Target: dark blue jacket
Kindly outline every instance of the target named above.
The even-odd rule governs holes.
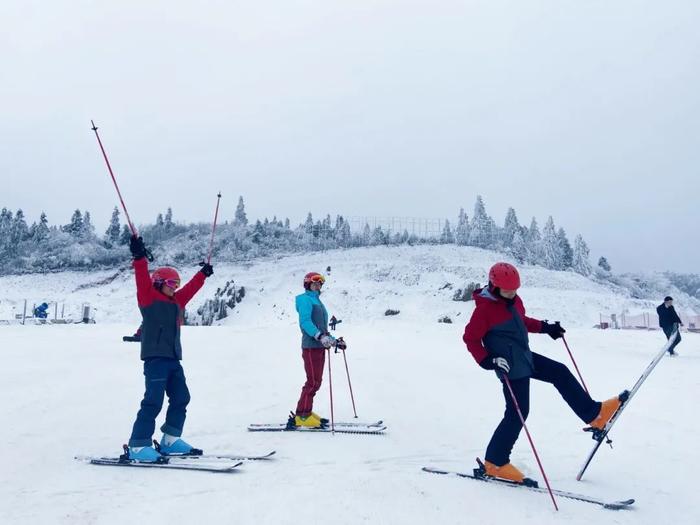
[[[505,357],[510,365],[509,379],[517,379],[531,376],[533,371],[533,361],[529,343],[528,332],[541,333],[543,325],[542,321],[527,317],[522,301],[517,294],[512,301],[494,295],[485,288],[474,292],[473,297],[476,303],[476,307],[469,322],[465,328],[463,339],[476,362],[488,369],[490,364],[485,360],[497,357]]]
[[[203,285],[205,280],[205,275],[198,271],[188,283],[176,292],[172,298],[155,289],[148,271],[148,264],[146,258],[141,258],[133,262],[137,287],[137,302],[143,318],[141,329],[141,360],[153,357],[165,357],[182,360],[182,349],[180,339],[180,327],[183,321],[185,306]]]

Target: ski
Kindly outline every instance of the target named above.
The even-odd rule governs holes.
[[[237,462],[233,464],[221,465],[204,464],[188,461],[178,461],[179,458],[164,457],[163,461],[154,463],[142,463],[120,457],[75,457],[79,460],[87,460],[91,465],[130,467],[157,468],[179,470],[185,470],[209,472],[220,473],[227,473],[234,472],[243,462]]]
[[[576,480],[580,481],[595,455],[604,441],[608,444],[612,445],[612,440],[607,437],[611,429],[633,397],[645,381],[676,339],[678,335],[678,330],[677,328],[667,342],[647,367],[634,385],[631,390],[623,392],[620,396],[622,403],[618,409],[602,430],[592,430],[592,437],[596,442],[577,475]]]
[[[204,459],[220,459],[240,461],[259,461],[272,459],[272,456],[276,454],[276,451],[273,450],[266,454],[260,455],[246,455],[224,454],[204,454],[200,456],[189,456],[192,457],[198,457]]]
[[[313,433],[332,432],[350,434],[381,434],[385,431],[387,427],[379,425],[367,425],[356,423],[352,425],[344,425],[336,423],[333,429],[329,426],[317,428],[297,427],[291,427],[284,423],[278,424],[252,424],[248,426],[248,430],[252,432],[304,432]]]
[[[192,452],[185,454],[163,454],[160,449],[160,445],[158,441],[154,440],[154,448],[166,457],[171,458],[196,459],[211,460],[223,459],[224,460],[247,461],[267,460],[272,458],[276,453],[275,449],[265,454],[259,455],[224,454],[226,453],[219,454],[215,453],[211,454],[205,454],[201,449],[192,449]]]
[[[179,470],[190,470],[221,473],[227,473],[232,472],[244,462],[238,461],[232,464],[230,461],[225,464],[221,463],[213,463],[193,462],[187,460],[193,457],[202,457],[200,456],[177,457],[171,456],[161,456],[157,462],[139,462],[129,458],[129,449],[126,443],[123,447],[124,453],[118,457],[107,457],[75,456],[75,460],[86,461],[93,465],[112,466],[154,468],[161,468]]]
[[[520,488],[540,493],[548,493],[548,489],[535,485],[527,485],[476,474],[479,469],[474,469],[474,474],[470,474],[456,471],[450,471],[429,467],[423,467],[422,470],[429,473],[452,476],[512,487]],[[636,500],[630,499],[618,501],[608,501],[576,493],[553,489],[552,491],[555,495],[560,497],[598,505],[604,508],[612,510],[618,510],[625,509],[631,506]]]

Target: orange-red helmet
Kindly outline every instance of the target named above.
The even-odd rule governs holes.
[[[151,277],[153,284],[158,286],[165,283],[172,288],[178,288],[180,281],[180,277],[178,273],[174,268],[170,267],[162,267],[157,269],[152,273]],[[168,282],[172,283],[177,280],[177,286],[172,286]]]
[[[309,272],[304,277],[303,284],[304,288],[308,290],[311,284],[315,282],[317,283],[324,284],[326,279],[320,273],[314,272]]]
[[[489,280],[493,286],[497,287],[503,290],[517,290],[520,286],[520,277],[517,269],[511,264],[504,262],[498,262],[492,266],[489,272]]]

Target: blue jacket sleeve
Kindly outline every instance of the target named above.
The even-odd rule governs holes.
[[[304,296],[296,297],[296,309],[299,315],[299,324],[302,330],[311,337],[315,338],[320,332],[312,320],[312,314],[313,306],[310,300]]]

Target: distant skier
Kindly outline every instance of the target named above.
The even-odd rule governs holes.
[[[566,330],[557,322],[553,324],[527,317],[522,301],[516,293],[521,284],[517,269],[509,263],[499,262],[490,267],[488,287],[473,291],[476,307],[464,332],[463,340],[476,361],[482,368],[495,371],[502,382],[506,406],[504,417],[496,429],[487,447],[485,458],[486,475],[521,483],[525,477],[510,461],[510,454],[521,430],[522,425],[509,391],[500,374],[507,375],[524,418],[528,417],[530,378],[552,384],[580,419],[594,428],[602,429],[619,407],[621,403],[617,396],[601,403],[594,401],[578,382],[565,365],[530,351],[528,333],[545,333],[554,339],[561,338]]]
[[[45,302],[44,302],[34,309],[34,317],[40,319],[46,319],[48,316],[48,309],[49,305]]]
[[[328,331],[328,318],[327,311],[320,299],[321,289],[326,279],[319,273],[312,272],[305,275],[303,285],[306,291],[295,298],[296,309],[299,315],[299,323],[302,334],[302,355],[306,377],[296,409],[294,419],[290,418],[289,426],[298,426],[318,428],[327,423],[328,420],[319,416],[312,411],[314,397],[321,385],[325,360],[325,349],[334,346],[344,349],[346,346],[344,342],[331,336]]]
[[[675,348],[680,343],[681,338],[679,325],[684,326],[673,305],[673,298],[669,296],[666,296],[663,303],[658,306],[656,310],[659,317],[659,324],[668,339],[669,339],[674,331],[678,328],[678,334],[676,340],[671,345],[668,351],[671,356],[676,356]]]
[[[145,392],[129,441],[129,457],[140,462],[157,462],[162,455],[152,447],[152,436],[155,429],[155,420],[162,408],[164,396],[167,392],[169,405],[165,422],[161,429],[164,433],[161,442],[161,452],[165,454],[188,453],[193,447],[180,438],[183,428],[190,396],[181,364],[182,350],[180,339],[180,329],[186,305],[203,285],[206,278],[213,274],[213,267],[206,263],[181,290],[180,277],[175,269],[167,267],[157,269],[149,277],[146,249],[141,237],[131,236],[130,247],[135,273],[138,305],[143,317],[142,327],[141,358],[144,362]]]
[[[335,331],[337,324],[343,323],[342,322],[342,320],[338,320],[334,315],[330,318],[329,324],[331,331]]]

